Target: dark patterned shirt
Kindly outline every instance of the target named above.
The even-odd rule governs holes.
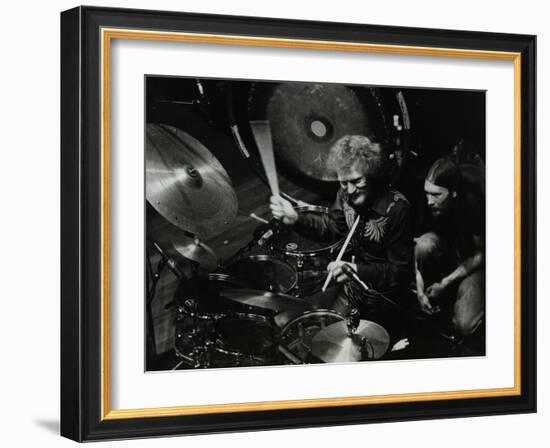
[[[405,291],[410,287],[413,271],[413,235],[410,203],[399,191],[388,189],[367,209],[360,212],[360,220],[352,239],[352,253],[355,257],[359,278],[380,292]],[[348,203],[346,191],[339,189],[335,202],[327,215],[300,214],[297,224],[298,230],[318,238],[329,240],[335,240],[345,237],[355,221],[358,212]]]

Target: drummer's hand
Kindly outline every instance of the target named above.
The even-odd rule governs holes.
[[[292,225],[296,223],[298,219],[298,214],[289,201],[279,196],[271,196],[270,201],[270,207],[274,218],[281,221],[287,225]]]
[[[339,283],[343,282],[348,279],[347,275],[343,272],[342,266],[346,264],[352,268],[357,273],[357,264],[352,263],[344,261],[332,261],[327,267],[327,271],[332,272],[332,278]]]

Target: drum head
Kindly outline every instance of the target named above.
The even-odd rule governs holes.
[[[295,287],[297,282],[297,275],[295,269],[289,264],[283,261],[270,256],[262,255],[256,255],[243,258],[230,265],[227,269],[228,273],[247,285],[248,288],[281,293],[287,293]]]

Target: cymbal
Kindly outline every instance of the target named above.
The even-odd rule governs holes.
[[[357,329],[352,335],[349,334],[346,321],[336,322],[326,327],[317,333],[313,339],[312,344],[312,354],[321,360],[327,363],[338,362],[352,362],[373,359],[378,359],[383,356],[389,346],[389,335],[385,329],[380,325],[367,320],[361,320]]]
[[[147,239],[153,243],[157,243],[167,256],[171,258],[175,261],[180,261],[182,256],[187,260],[198,263],[201,271],[212,272],[218,267],[219,259],[216,253],[207,245],[197,238],[173,225],[168,221],[149,205],[147,207]]]
[[[237,214],[237,197],[230,179],[222,165],[204,145],[185,132],[174,127],[160,124],[148,124],[146,134],[146,197],[150,204],[165,218],[174,225],[204,239],[220,234],[232,226]]]
[[[302,310],[304,311],[311,308],[310,304],[305,300],[284,294],[252,289],[229,289],[219,293],[224,297],[236,302],[246,305],[275,311],[285,311]]]
[[[299,83],[281,83],[275,87],[266,105],[266,118],[271,125],[275,153],[285,164],[297,172],[318,180],[329,181],[337,180],[336,175],[327,165],[327,161],[331,147],[340,138],[345,135],[372,135],[374,125],[359,97],[354,90],[342,85]]]
[[[211,271],[216,269],[218,265],[218,258],[214,251],[208,246],[197,239],[186,237],[173,242],[174,250],[187,259],[198,263],[204,270]]]

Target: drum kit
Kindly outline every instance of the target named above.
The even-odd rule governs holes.
[[[359,318],[355,311],[347,317],[329,309],[316,309],[308,298],[320,290],[326,278],[326,266],[342,248],[344,240],[319,242],[273,220],[259,224],[250,241],[224,261],[204,241],[222,234],[234,226],[239,207],[237,196],[230,176],[214,154],[197,138],[173,126],[162,124],[148,124],[146,128],[146,196],[148,204],[167,222],[162,233],[148,229],[147,236],[150,245],[179,279],[175,295],[176,319],[175,352],[185,368],[203,368],[315,363],[350,362],[380,359],[388,350],[390,338],[386,330],[374,322]],[[280,85],[272,91],[263,113],[272,122],[273,140],[278,157],[295,171],[302,169],[304,176],[320,181],[333,181],[333,175],[325,170],[323,161],[331,144],[344,133],[373,128],[379,124],[369,122],[368,113],[357,114],[361,102],[354,90],[338,86]],[[322,215],[328,213],[328,208],[293,201],[298,213]],[[303,132],[289,124],[290,114],[305,115],[298,120],[305,126]],[[306,94],[315,101],[307,112],[298,99]],[[239,139],[237,146],[244,144],[237,130],[231,130]],[[179,269],[181,259],[192,270]],[[340,120],[342,114],[349,114],[349,120]],[[154,297],[154,284],[149,299]]]

